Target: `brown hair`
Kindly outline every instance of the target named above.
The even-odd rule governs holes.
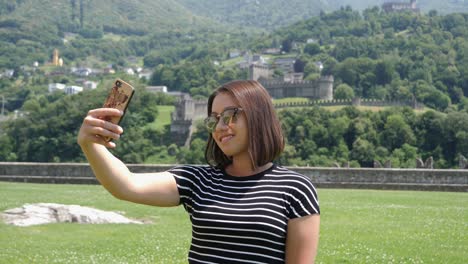
[[[259,82],[251,80],[239,80],[227,83],[216,89],[209,98],[208,103],[208,116],[211,115],[214,98],[221,93],[226,93],[232,96],[242,109],[246,117],[249,137],[248,151],[254,169],[276,159],[282,152],[284,148],[284,140],[280,123],[278,119],[270,96],[263,86]],[[231,158],[226,156],[218,146],[210,132],[205,152],[205,158],[208,164],[216,167],[223,168],[232,163]]]

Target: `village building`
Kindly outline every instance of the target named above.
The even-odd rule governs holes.
[[[382,9],[386,12],[395,12],[406,11],[419,12],[419,8],[417,8],[416,4],[417,0],[410,0],[410,2],[394,1],[390,1],[386,0],[382,6]]]
[[[154,93],[158,92],[167,93],[168,91],[167,86],[147,86],[146,89],[147,90],[151,92],[155,92]]]
[[[52,93],[57,91],[61,91],[68,95],[76,94],[81,92],[84,90],[82,86],[67,85],[60,83],[52,83],[48,85],[48,89],[49,93]]]

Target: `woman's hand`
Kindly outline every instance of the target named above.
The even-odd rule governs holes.
[[[78,144],[82,147],[93,144],[99,144],[105,146],[109,148],[115,148],[115,143],[111,141],[107,141],[103,138],[109,137],[115,140],[119,139],[121,134],[123,133],[123,129],[119,126],[103,119],[103,117],[109,117],[113,116],[117,117],[122,116],[123,113],[120,110],[112,108],[97,108],[89,111],[87,115],[84,119],[79,132],[77,140]]]

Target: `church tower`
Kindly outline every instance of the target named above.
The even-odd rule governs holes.
[[[52,64],[55,66],[59,66],[59,53],[58,49],[54,49],[53,54]]]

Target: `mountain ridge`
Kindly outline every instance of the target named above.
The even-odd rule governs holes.
[[[167,0],[101,0],[97,1],[83,0],[78,1],[60,0],[53,1],[47,0],[40,0],[40,2],[31,0],[26,0],[10,1],[0,0],[0,6],[5,8],[10,5],[9,12],[0,16],[0,19],[10,19],[29,23],[34,26],[55,25],[62,31],[71,31],[78,28],[128,28],[137,29],[143,33],[174,30],[181,28],[185,29],[195,27],[209,27],[214,23],[210,19],[197,16],[176,2]]]
[[[222,29],[224,27],[236,28],[242,30],[252,30],[271,31],[320,14],[320,12],[329,12],[348,6],[359,11],[376,6],[381,7],[385,0],[374,1],[368,0],[361,1],[353,0],[309,0],[305,1],[295,0],[286,1],[282,0],[242,0],[236,1],[222,0],[97,0],[0,0],[0,21],[7,20],[13,20],[28,24],[31,29],[40,26],[56,26],[58,31],[75,31],[81,28],[88,28],[117,33],[124,31],[140,35],[149,33],[175,31],[186,31],[196,28]],[[430,0],[418,0],[417,5],[421,11],[426,13],[433,9],[440,13],[461,12],[468,12],[468,1],[454,0],[445,2]]]

